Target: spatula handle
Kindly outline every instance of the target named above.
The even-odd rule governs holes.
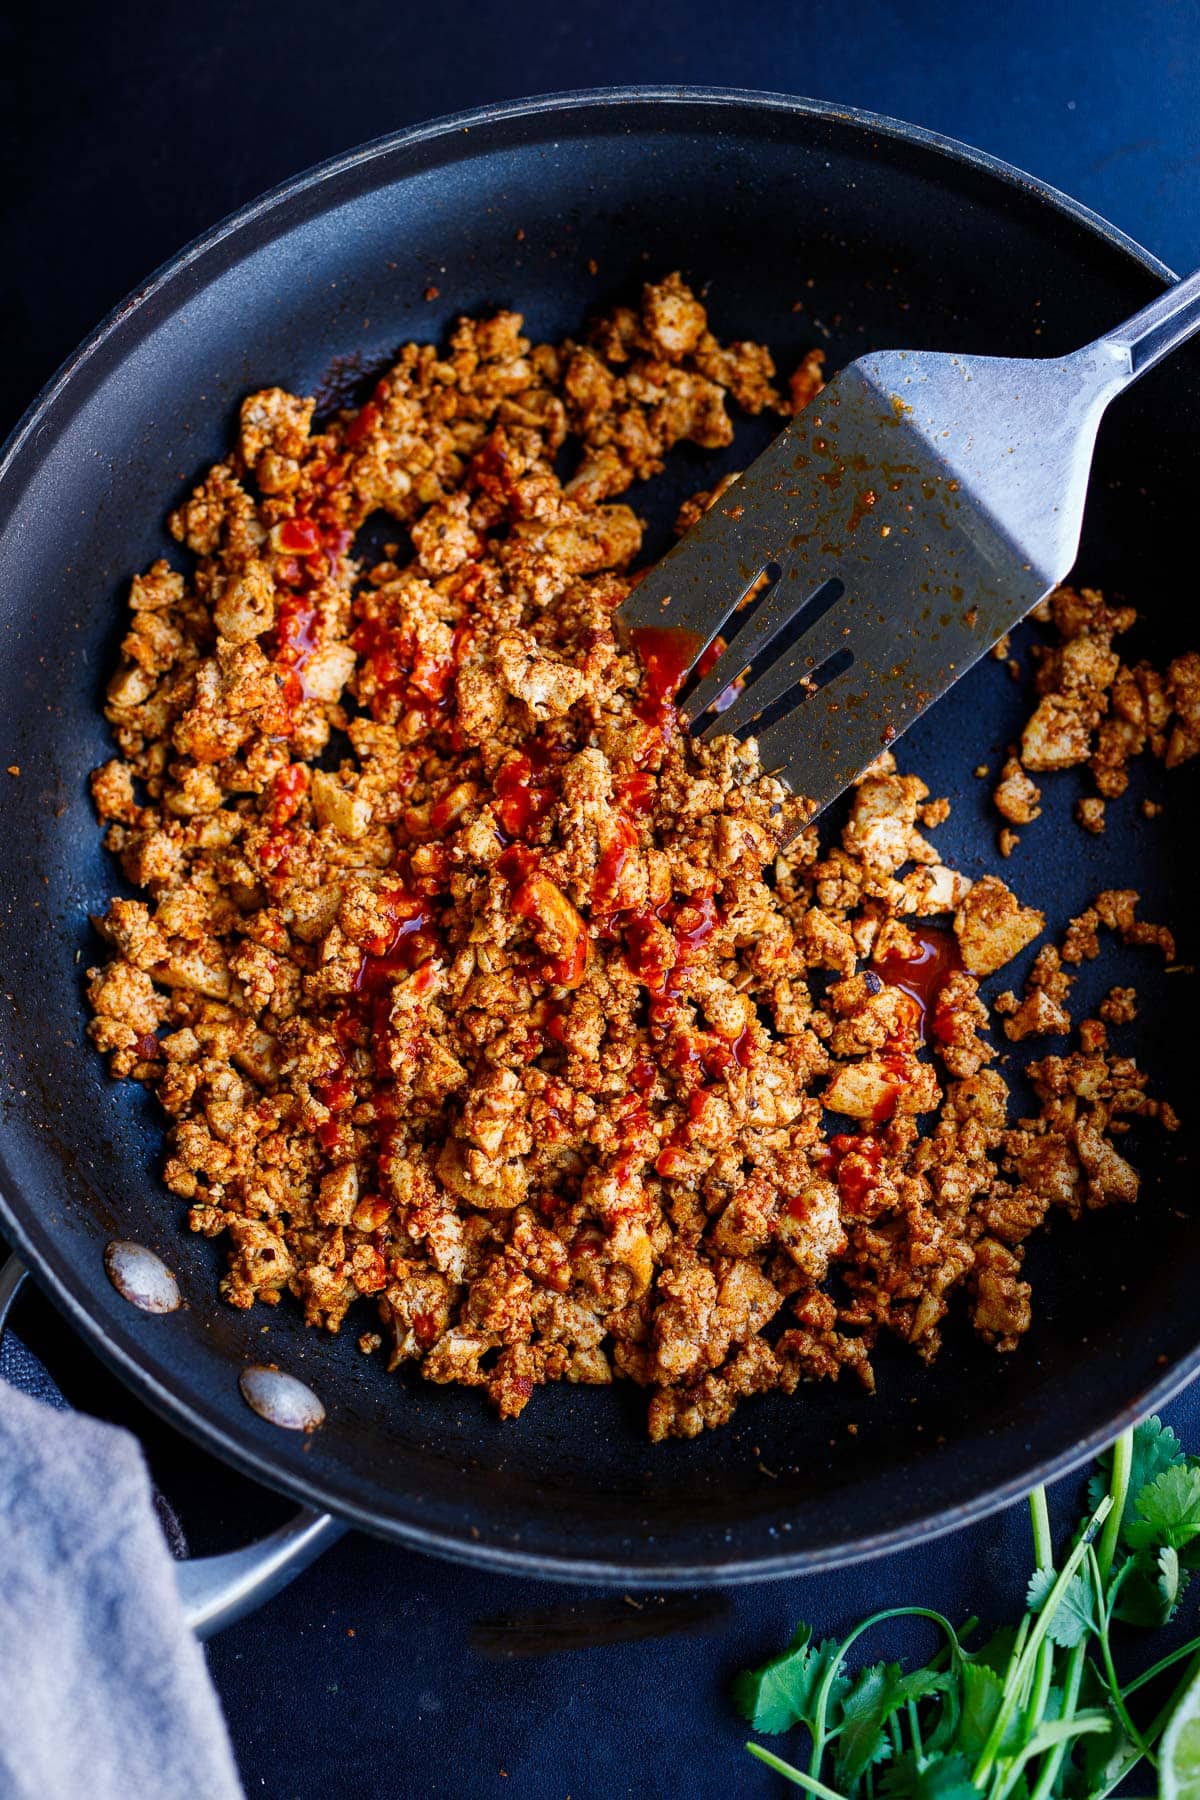
[[[1135,380],[1193,335],[1200,330],[1200,269],[1175,283],[1136,314],[1100,339],[1098,344],[1129,357],[1125,383]]]

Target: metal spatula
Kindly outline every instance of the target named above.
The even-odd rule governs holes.
[[[1077,552],[1095,436],[1108,401],[1200,329],[1200,270],[1175,285],[1123,325],[1068,357],[1034,360],[897,351],[867,355],[842,370],[627,597],[619,621],[648,659],[683,681],[722,631],[729,642],[681,704],[693,732],[708,738],[727,731],[758,736],[763,765],[819,813],[1068,573]]]

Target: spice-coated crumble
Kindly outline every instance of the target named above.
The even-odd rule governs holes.
[[[113,954],[90,974],[91,1034],[116,1074],[149,1084],[172,1121],[166,1179],[198,1231],[228,1240],[224,1298],[239,1308],[295,1295],[311,1324],[337,1331],[360,1296],[374,1300],[359,1341],[436,1382],[479,1386],[511,1418],[542,1382],[630,1379],[648,1388],[651,1436],[689,1436],[729,1418],[740,1396],[850,1371],[869,1387],[875,1338],[892,1331],[930,1359],[955,1288],[985,1340],[1010,1350],[1031,1320],[1021,1247],[1052,1206],[1071,1214],[1136,1197],[1139,1176],[1118,1147],[1131,1117],[1176,1122],[1105,1028],[1134,1016],[1137,996],[1123,988],[1031,1071],[1039,1112],[1014,1120],[977,986],[1043,933],[1044,920],[993,874],[972,882],[944,864],[929,837],[950,809],[888,754],[858,783],[840,842],[810,830],[776,854],[783,789],[760,772],[753,743],[691,744],[676,726],[669,670],[622,647],[612,621],[642,544],[638,515],[616,496],[659,471],[674,443],[729,444],[729,405],[788,414],[820,391],[821,357],[810,355],[782,392],[764,347],[715,340],[700,304],[675,275],[596,323],[585,342],[531,346],[515,313],[459,322],[446,349],[410,344],[364,406],[313,430],[313,403],[272,388],[245,401],[236,445],[170,520],[192,573],[158,563],[132,583],[132,622],[106,706],[119,754],[92,777],[107,842],[141,899],[114,899],[99,926]],[[1147,743],[1173,763],[1197,748],[1200,659],[1127,671],[1112,646],[1129,613],[1064,589],[1049,604],[1060,642],[1038,671],[1038,707],[997,793],[1008,821],[1037,818],[1036,774],[1090,756],[1103,796],[1117,792],[1124,759]],[[1103,894],[997,1007],[1009,1038],[1070,1032],[1070,967],[1097,953],[1100,929],[1172,952],[1126,892]],[[370,569],[355,558],[357,528],[382,510],[408,541]],[[555,457],[569,437],[580,450],[575,474],[560,481]]]

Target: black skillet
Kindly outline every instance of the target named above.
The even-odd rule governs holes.
[[[499,106],[396,135],[306,174],[215,229],[130,297],[49,385],[9,442],[0,471],[0,623],[5,697],[0,847],[3,1085],[0,1223],[66,1317],[149,1403],[212,1450],[268,1484],[407,1545],[527,1573],[659,1585],[759,1578],[860,1557],[966,1522],[1074,1462],[1190,1378],[1200,1359],[1200,1234],[1192,1217],[1187,1138],[1134,1140],[1145,1183],[1142,1204],[1048,1231],[1030,1247],[1037,1322],[1018,1355],[997,1359],[957,1323],[931,1370],[898,1346],[880,1354],[875,1398],[844,1382],[744,1404],[731,1429],[654,1449],[643,1438],[644,1394],[633,1388],[542,1391],[517,1423],[499,1425],[476,1395],[391,1376],[355,1349],[356,1330],[330,1341],[304,1330],[295,1306],[237,1314],[215,1298],[220,1250],[182,1229],[181,1206],[160,1184],[161,1123],[140,1088],[111,1084],[84,1038],[80,975],[97,950],[87,919],[116,887],[85,792],[86,772],[110,753],[98,698],[120,634],[127,577],[172,547],[161,521],[192,479],[225,450],[240,395],[270,382],[343,400],[408,337],[434,338],[458,311],[517,306],[540,339],[577,331],[585,314],[677,266],[705,290],[716,331],[769,340],[785,369],[814,343],[836,364],[871,346],[911,345],[1028,355],[1070,350],[1150,299],[1170,272],[1108,224],[1013,169],[921,130],[846,109],[764,94],[662,89],[581,94]],[[1102,431],[1080,569],[1146,609],[1129,653],[1162,659],[1200,639],[1184,562],[1195,520],[1200,349],[1190,347],[1116,406]],[[1137,885],[1147,917],[1171,917],[1188,959],[1196,867],[1195,782],[1155,769],[1116,807],[1106,837],[1086,839],[1069,820],[1077,777],[1047,782],[1046,815],[1027,831],[1007,873],[1060,926],[1104,885]],[[996,766],[1022,717],[1021,692],[989,660],[903,741],[900,757],[955,803],[938,841],[968,874],[995,864],[994,826],[976,764]],[[1191,1100],[1190,978],[1141,953],[1115,953],[1080,979],[1077,1015],[1117,979],[1140,986],[1144,1018],[1125,1034],[1183,1112]],[[329,1410],[315,1435],[281,1433],[245,1407],[236,1378],[248,1361],[273,1361],[307,1378]],[[187,1305],[163,1319],[133,1311],[104,1277],[102,1251],[113,1236],[154,1246],[178,1273]],[[678,500],[761,447],[765,429],[747,421],[727,456],[682,452],[667,475],[635,497],[659,549]],[[1141,791],[1168,800],[1161,819],[1140,816]]]

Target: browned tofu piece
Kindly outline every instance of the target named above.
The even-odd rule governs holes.
[[[993,876],[985,876],[976,882],[956,911],[953,923],[965,967],[975,975],[990,975],[1003,967],[1040,934],[1045,924],[1044,915],[1035,909],[1023,906],[1004,882]]]

